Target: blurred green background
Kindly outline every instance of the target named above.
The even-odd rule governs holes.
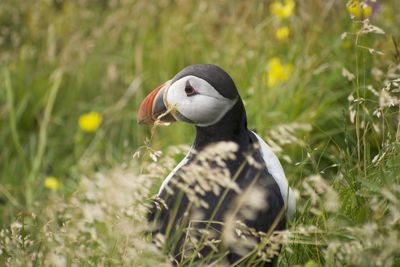
[[[133,159],[133,154],[150,136],[150,127],[136,125],[136,115],[138,106],[145,95],[189,64],[210,63],[219,65],[232,76],[246,105],[249,127],[276,144],[275,148],[282,161],[290,182],[296,189],[301,183],[302,177],[325,170],[326,178],[330,179],[340,172],[350,176],[349,181],[354,181],[368,172],[373,158],[385,149],[385,144],[398,143],[398,108],[386,107],[381,118],[371,114],[380,104],[378,99],[367,86],[380,90],[386,80],[398,77],[399,56],[395,45],[400,33],[400,6],[397,0],[369,2],[371,13],[352,17],[353,11],[346,6],[347,1],[324,1],[314,0],[296,1],[288,16],[272,10],[271,3],[280,1],[203,1],[79,0],[73,1],[53,0],[39,1],[1,0],[0,8],[0,226],[7,226],[21,211],[30,210],[35,203],[44,203],[52,191],[45,186],[46,177],[54,177],[61,185],[56,194],[67,195],[74,191],[82,174],[109,169],[118,164],[134,164],[139,168],[149,158]],[[157,128],[151,142],[152,148],[164,150],[170,146],[180,144],[190,144],[194,137],[194,128],[182,122],[172,126]],[[367,216],[368,210],[362,211],[365,204],[353,204],[353,191],[343,191],[342,199],[347,208],[347,215],[356,217],[359,223]],[[81,115],[92,111],[101,114],[102,124],[89,134],[80,128],[78,122]],[[366,17],[370,18],[370,23],[384,30],[385,34],[358,34]],[[355,107],[356,121],[352,123],[352,102],[348,100],[349,95],[367,100]],[[269,81],[274,72],[282,79],[277,82]],[[287,143],[278,141],[276,135],[286,138]],[[397,174],[390,179],[399,179]]]

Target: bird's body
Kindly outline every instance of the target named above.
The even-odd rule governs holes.
[[[291,215],[294,211],[294,195],[290,189],[279,161],[265,142],[256,134],[248,129],[245,108],[234,84],[228,74],[218,67],[213,65],[192,65],[177,74],[172,81],[157,89],[150,102],[145,100],[140,109],[139,120],[150,122],[149,115],[151,113],[153,121],[173,105],[172,117],[166,117],[165,121],[181,120],[196,124],[196,138],[188,154],[178,165],[164,181],[157,196],[164,201],[166,207],[159,209],[155,204],[149,215],[149,220],[157,223],[156,231],[166,236],[173,241],[170,251],[176,259],[181,257],[188,227],[194,227],[198,229],[212,228],[215,233],[223,233],[224,223],[233,211],[241,209],[238,200],[243,193],[250,188],[255,188],[263,193],[259,199],[260,205],[253,216],[246,218],[241,218],[247,227],[266,233],[272,230],[284,230],[287,214]],[[196,207],[182,188],[176,185],[182,182],[185,169],[196,163],[196,155],[210,145],[219,142],[231,142],[237,145],[234,156],[224,160],[225,166],[231,179],[235,182],[240,190],[223,190],[216,194],[212,190],[199,195],[205,204],[200,207]],[[231,263],[237,262],[241,258],[238,254],[230,250],[229,245],[222,248],[230,251],[226,253],[226,259]],[[198,251],[204,258],[215,254],[209,247],[205,246]],[[194,212],[200,212],[202,220],[192,225],[191,217]],[[268,266],[272,263],[266,263],[262,266]],[[209,162],[213,163],[212,157]],[[189,186],[195,187],[193,183]]]

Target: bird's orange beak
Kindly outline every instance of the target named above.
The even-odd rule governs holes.
[[[165,114],[168,110],[167,106],[164,101],[164,95],[167,89],[170,84],[170,81],[167,81],[159,86],[144,98],[140,105],[137,116],[137,122],[140,124],[148,124],[152,125],[156,121],[158,120],[162,122],[171,122],[175,121],[174,117],[170,114]]]

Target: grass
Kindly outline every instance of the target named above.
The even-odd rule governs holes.
[[[291,185],[299,194],[297,216],[288,226],[292,238],[284,245],[280,258],[281,266],[303,265],[312,266],[395,266],[399,264],[399,240],[400,162],[399,84],[400,60],[398,46],[400,12],[395,0],[380,1],[369,23],[384,30],[386,34],[360,31],[363,27],[361,20],[350,18],[344,1],[298,1],[293,15],[286,19],[279,19],[268,10],[271,1],[215,3],[211,1],[195,2],[101,1],[3,1],[0,7],[0,222],[3,233],[0,237],[0,265],[26,265],[34,258],[34,266],[66,264],[150,266],[167,260],[154,246],[140,235],[146,205],[142,201],[157,190],[157,186],[182,155],[172,151],[179,144],[191,144],[195,131],[187,124],[179,123],[169,127],[158,127],[151,139],[151,150],[143,149],[140,157],[131,157],[151,135],[151,129],[136,125],[136,111],[140,102],[149,91],[170,78],[186,65],[194,63],[215,63],[227,70],[235,81],[245,102],[250,129],[254,129],[276,149]],[[284,64],[293,64],[293,70],[286,82],[272,86],[267,85],[268,61],[278,56]],[[78,126],[79,115],[95,110],[103,115],[103,124],[94,134],[84,133]],[[115,195],[140,193],[141,198],[123,199],[119,202],[104,198],[107,193],[104,184],[117,189]],[[46,176],[56,176],[62,185],[60,190],[54,192],[43,187]],[[282,42],[275,39],[275,30],[282,26],[289,26],[290,38]],[[154,165],[149,154],[163,150],[159,165]],[[143,184],[139,189],[130,180]],[[115,216],[123,219],[117,223]]]

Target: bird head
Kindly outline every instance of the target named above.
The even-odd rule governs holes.
[[[216,65],[206,64],[197,64],[188,66],[181,71],[172,79],[164,83],[152,91],[142,102],[139,108],[137,119],[139,123],[153,124],[158,121],[167,123],[177,121],[184,121],[202,127],[206,127],[218,123],[240,98],[236,87],[230,76],[222,69]]]

